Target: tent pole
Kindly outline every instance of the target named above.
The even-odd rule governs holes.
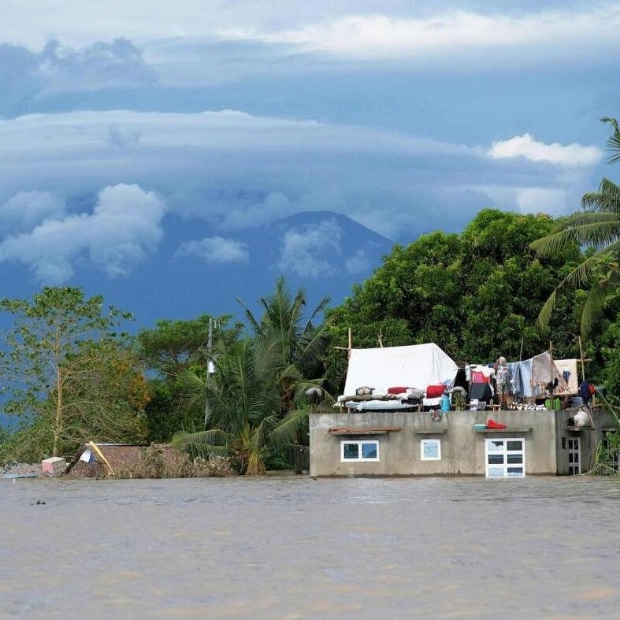
[[[582,340],[580,335],[578,338],[579,342],[580,356],[580,360],[582,368],[582,381],[585,381],[585,361],[583,351]]]

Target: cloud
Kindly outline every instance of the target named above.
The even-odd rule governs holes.
[[[481,13],[450,9],[430,15],[390,15],[386,13],[358,14],[329,17],[294,28],[271,31],[236,28],[219,32],[222,38],[259,41],[299,46],[305,50],[352,58],[413,58],[457,50],[491,49],[542,48],[555,55],[558,45],[571,55],[584,53],[584,48],[575,44],[587,41],[598,49],[608,45],[618,48],[617,30],[620,25],[620,8],[617,4],[609,2],[597,5],[587,10],[551,9],[518,14]]]
[[[217,236],[195,241],[183,242],[175,254],[178,256],[196,256],[211,264],[242,263],[247,263],[249,259],[249,255],[247,247],[245,243]]]
[[[284,235],[278,267],[284,271],[289,271],[301,277],[316,278],[335,274],[334,260],[340,253],[340,241],[342,234],[342,228],[333,220],[328,220],[319,224],[308,226],[301,229],[292,229]]]
[[[13,234],[31,230],[35,226],[47,219],[61,219],[65,214],[65,204],[63,200],[48,192],[32,191],[26,191],[17,193],[0,206],[0,233]]]
[[[155,250],[163,235],[161,222],[165,209],[165,203],[152,192],[145,191],[136,185],[121,184],[100,190],[93,212],[68,215],[55,219],[45,219],[30,231],[5,237],[0,242],[0,261],[18,261],[29,266],[38,280],[47,284],[56,285],[67,281],[73,274],[75,261],[88,257],[93,264],[111,277],[128,273],[133,266]]]
[[[67,92],[126,87],[134,89],[156,83],[155,73],[144,62],[141,51],[127,39],[117,38],[110,42],[99,41],[80,49],[63,46],[55,39],[49,40],[41,52],[34,52],[20,46],[5,44],[0,44],[0,84],[2,95],[0,99],[0,113],[15,114],[37,98]]]
[[[345,267],[346,273],[352,275],[367,272],[371,266],[371,262],[366,251],[361,249],[356,251],[354,255],[348,258],[345,262]]]
[[[521,212],[528,213],[538,213],[543,212],[554,216],[560,215],[566,211],[569,195],[567,191],[556,189],[535,187],[531,188],[521,188],[516,191],[516,202]]]
[[[537,162],[545,162],[564,167],[570,167],[591,166],[599,163],[603,155],[602,150],[594,146],[585,146],[575,143],[564,145],[557,143],[547,144],[538,141],[527,133],[521,136],[516,136],[508,140],[494,142],[488,153],[491,158],[498,159],[523,158]]]
[[[315,121],[254,116],[245,113],[226,110],[197,113],[169,113],[118,111],[33,115],[0,122],[0,204],[20,192],[47,192],[74,204],[77,198],[95,194],[101,187],[130,184],[149,188],[165,198],[167,209],[188,219],[200,218],[225,238],[231,231],[259,227],[301,211],[331,211],[343,214],[392,240],[409,240],[421,231],[456,226],[463,216],[475,212],[474,202],[481,200],[480,208],[489,204],[475,188],[494,187],[546,187],[565,190],[576,170],[592,175],[593,169],[543,166],[524,157],[499,159],[490,156],[488,148],[422,139],[405,133]],[[450,196],[445,194],[449,178]],[[587,187],[588,178],[579,180]]]

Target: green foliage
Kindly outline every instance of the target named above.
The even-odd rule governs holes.
[[[13,328],[7,332],[0,356],[0,373],[6,394],[5,413],[19,416],[22,429],[13,436],[8,446],[17,454],[28,454],[37,459],[74,449],[83,438],[103,440],[109,437],[134,436],[140,433],[140,424],[135,418],[148,398],[141,384],[141,374],[125,337],[114,331],[121,321],[132,317],[111,307],[104,312],[102,296],[85,299],[81,289],[71,287],[45,288],[31,300],[5,299],[0,300],[0,310],[11,313],[14,317]]]
[[[138,354],[147,368],[157,374],[149,382],[150,401],[146,408],[149,432],[148,440],[152,442],[168,442],[177,431],[196,432],[204,429],[204,387],[208,358],[209,322],[214,326],[212,336],[213,340],[226,348],[238,340],[241,329],[239,322],[229,328],[230,316],[212,317],[205,314],[191,320],[159,320],[154,329],[142,329],[137,336]]]
[[[217,360],[215,376],[208,382],[202,382],[202,392],[207,398],[206,431],[192,433],[180,432],[173,439],[174,444],[197,451],[204,450],[206,455],[228,455],[239,473],[254,475],[263,472],[269,463],[280,463],[286,448],[307,440],[307,419],[309,408],[309,398],[306,392],[309,388],[319,389],[322,396],[321,381],[308,379],[308,374],[317,368],[327,343],[324,325],[314,326],[313,321],[328,302],[324,299],[307,318],[304,312],[306,306],[305,293],[300,290],[294,295],[289,292],[283,279],[278,279],[274,296],[262,298],[261,302],[264,312],[259,320],[246,308],[246,315],[253,333],[249,338],[233,343],[216,342],[213,356]],[[200,378],[195,374],[196,395],[200,393]]]
[[[339,307],[328,311],[332,349],[326,356],[325,362],[330,384],[342,385],[346,371],[346,353],[342,349],[348,347],[348,328],[352,329],[353,347],[394,346],[434,341],[456,360],[481,361],[494,359],[503,354],[514,359],[525,358],[546,349],[550,340],[574,354],[575,323],[572,319],[573,307],[565,296],[560,298],[561,316],[543,332],[535,328],[535,321],[543,301],[553,289],[568,264],[578,259],[579,253],[576,247],[568,248],[561,256],[541,260],[528,247],[530,243],[551,230],[554,222],[550,217],[518,214],[487,209],[480,211],[461,235],[438,232],[423,236],[406,247],[396,246],[392,253],[366,282],[354,288],[353,295]]]
[[[557,226],[548,234],[531,243],[531,247],[542,256],[558,257],[568,248],[585,247],[587,251],[580,261],[568,272],[552,292],[539,313],[538,321],[543,327],[548,324],[556,306],[558,294],[561,290],[587,287],[589,291],[580,308],[581,333],[587,337],[616,299],[620,281],[620,187],[604,177],[597,192],[586,193],[582,199],[582,210],[558,222]],[[620,161],[620,127],[615,119],[604,117],[602,121],[610,124],[613,132],[607,143],[611,153],[609,161],[613,163]]]
[[[207,355],[207,344],[209,329],[209,322],[213,321],[216,326],[216,339],[228,342],[233,342],[237,340],[242,326],[238,323],[228,329],[231,317],[226,315],[215,318],[205,314],[191,320],[158,320],[154,329],[141,329],[137,336],[137,342],[139,354],[147,367],[156,371],[160,378],[177,378],[193,366],[201,366],[206,369]]]

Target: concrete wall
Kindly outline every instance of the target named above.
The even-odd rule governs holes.
[[[593,426],[576,428],[568,424],[568,420],[577,412],[578,408],[556,412],[557,439],[556,443],[557,459],[557,473],[566,476],[569,472],[568,447],[568,438],[579,437],[581,446],[581,470],[583,474],[588,471],[594,466],[596,452],[599,444],[608,430],[618,430],[616,421],[613,415],[600,409],[593,409],[592,416]]]
[[[460,475],[485,475],[485,438],[525,438],[525,474],[556,474],[557,468],[556,411],[453,411],[443,415],[441,422],[432,422],[428,412],[378,412],[310,414],[310,474],[314,476]],[[373,439],[379,441],[380,462],[341,462],[340,442],[347,439],[354,440]],[[332,428],[375,428],[387,426],[400,427],[401,430],[375,435],[333,435],[328,430]],[[441,461],[422,461],[420,453],[420,441],[427,438],[441,439]],[[473,424],[486,422],[489,417],[507,425],[507,431],[496,433],[473,431]]]

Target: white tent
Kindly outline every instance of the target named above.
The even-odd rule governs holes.
[[[447,382],[454,382],[458,369],[457,364],[439,347],[433,343],[395,347],[358,349],[351,349],[344,393],[348,396],[354,395],[359,387],[374,387],[373,395],[384,395],[388,393],[388,388],[397,386],[418,388],[424,391],[430,385],[437,385]]]

